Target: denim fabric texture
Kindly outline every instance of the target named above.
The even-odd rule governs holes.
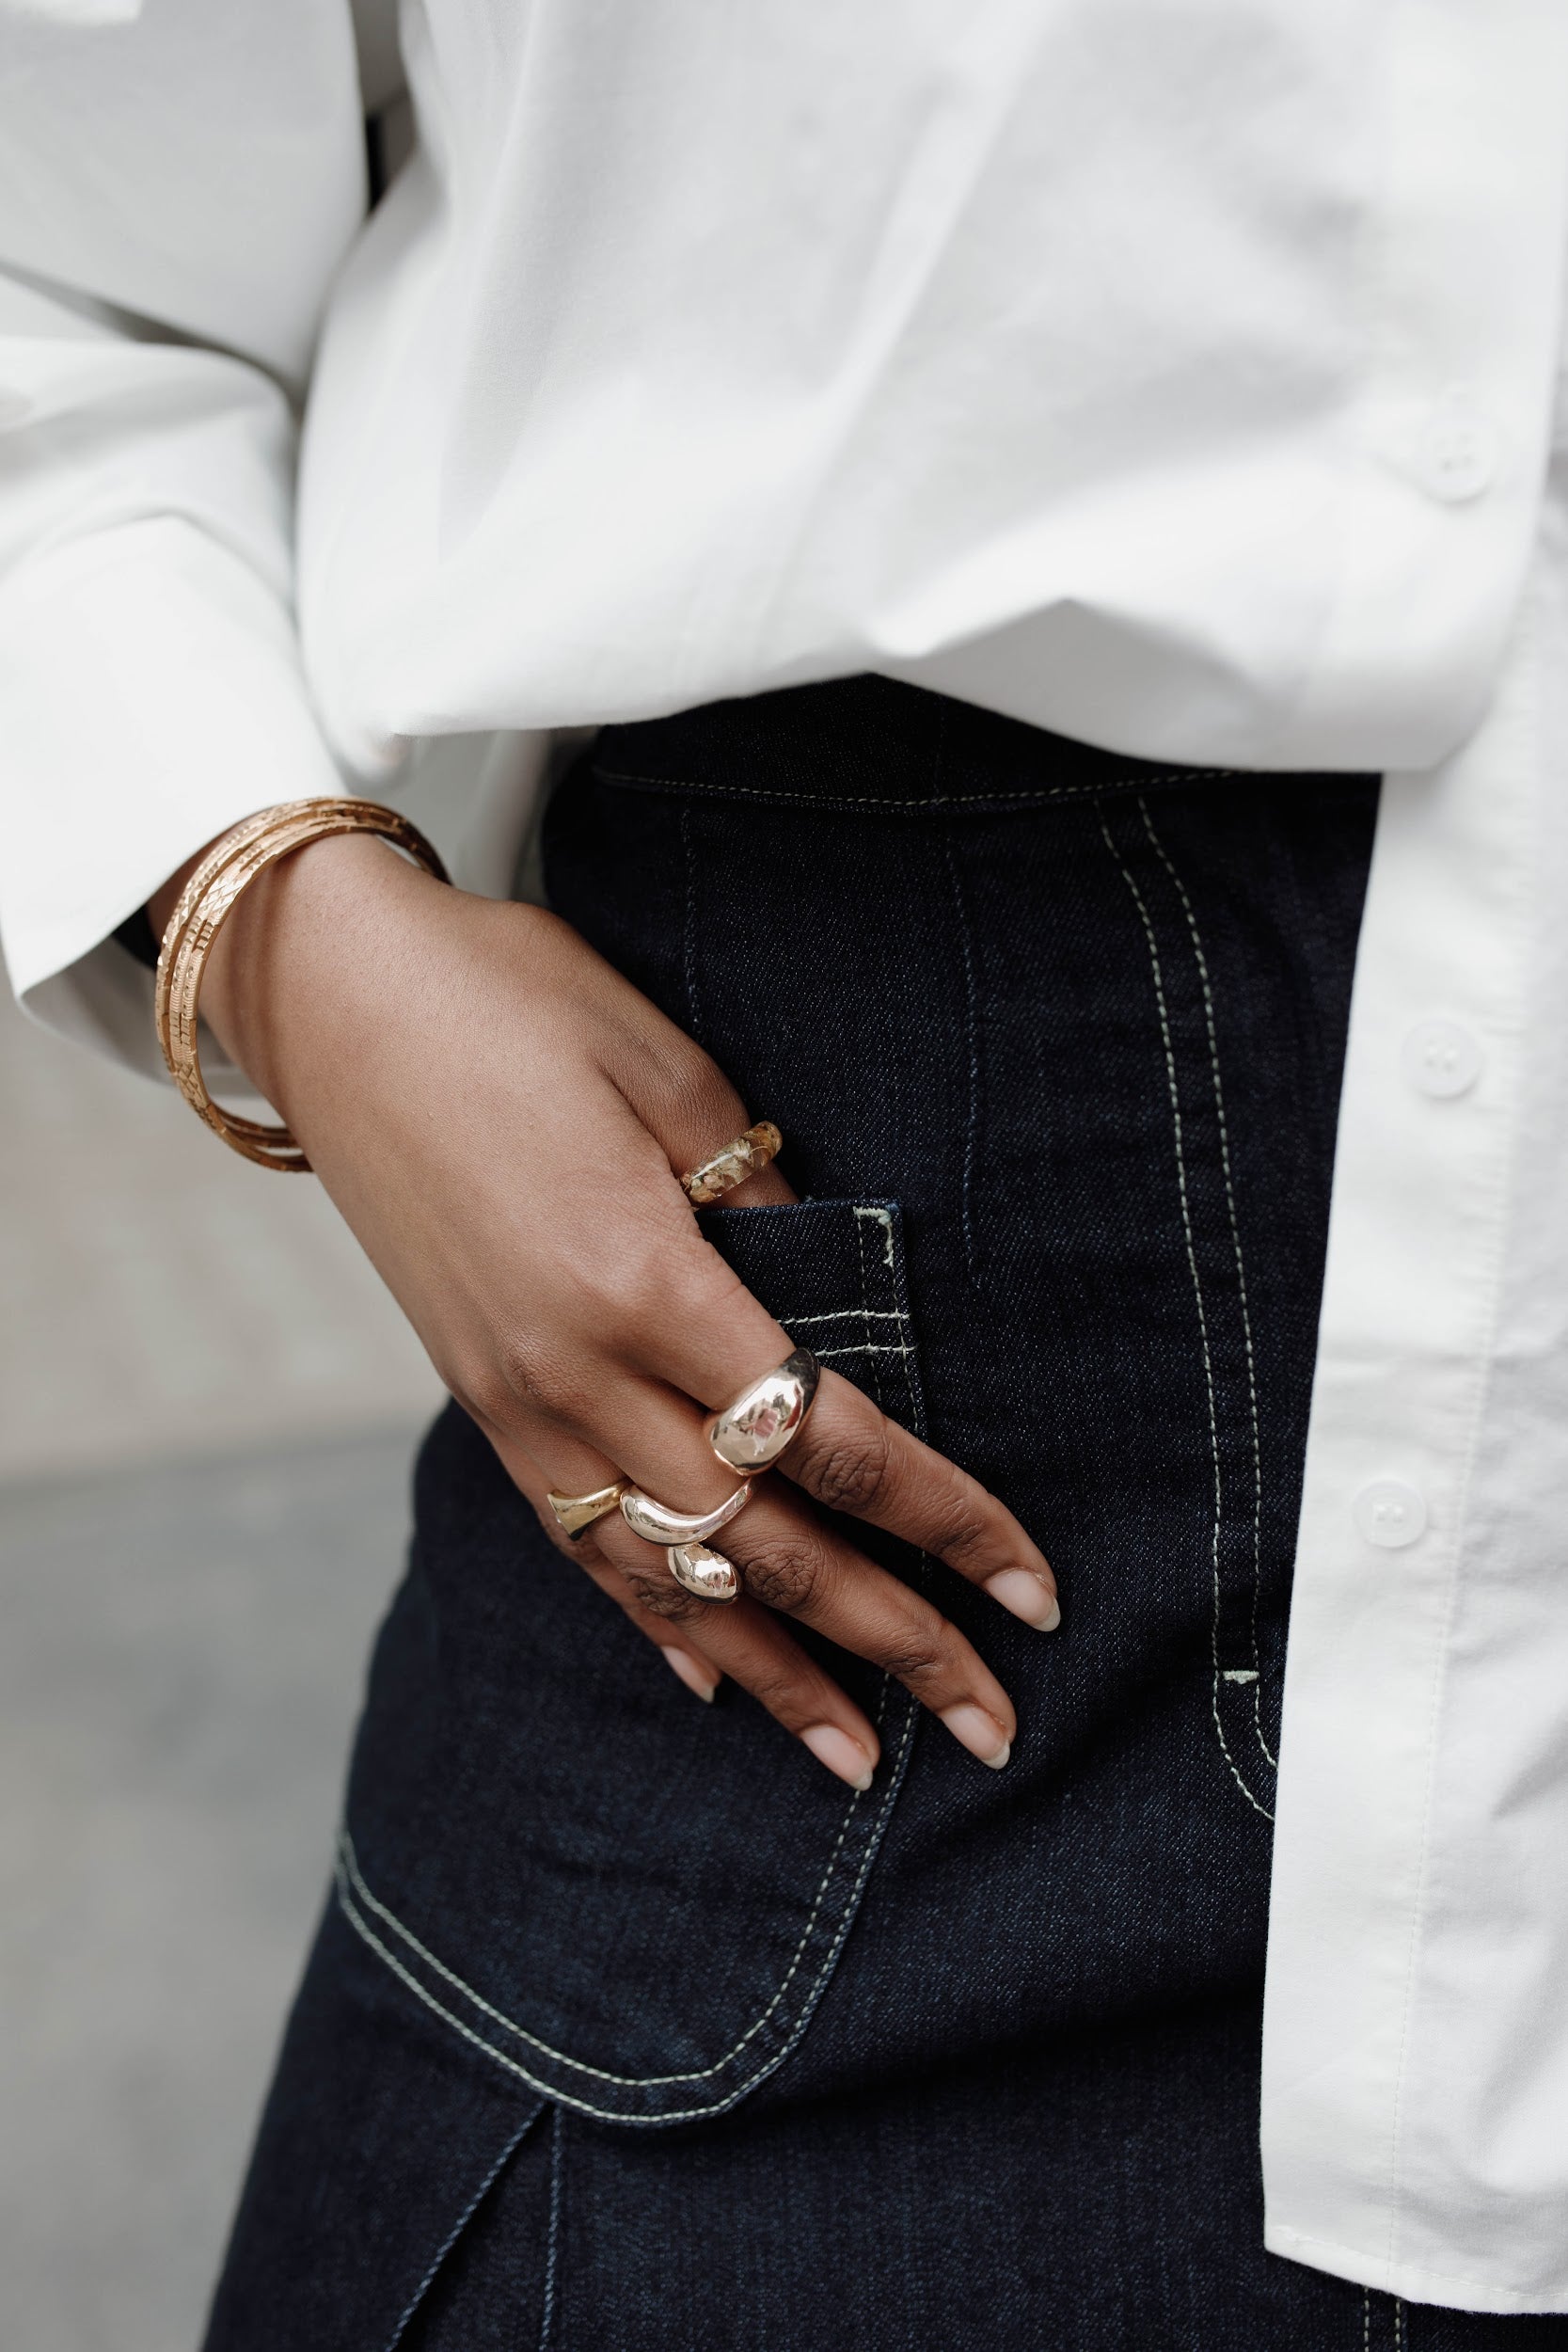
[[[546,1542],[474,1426],[451,1407],[420,1456],[412,1559],[376,1647],[332,1893],[287,2037],[212,2320],[209,2352],[1465,2352],[1568,2345],[1568,2324],[1414,2308],[1263,2254],[1257,2132],[1259,2012],[1282,1663],[1346,1019],[1378,792],[1372,778],[1195,773],[1087,749],[906,687],[863,678],[607,730],[556,794],[545,844],[552,903],[728,1070],[753,1112],[781,1124],[799,1206],[707,1210],[703,1228],[791,1333],[1007,1500],[1056,1565],[1065,1622],[1042,1638],[946,1571],[862,1531],[866,1547],[934,1595],[1015,1695],[1022,1728],[1007,1770],[988,1772],[880,1675],[834,1653],[833,1667],[879,1723],[884,1758],[869,1793],[849,1793],[745,1697],[690,1698],[609,1601]]]

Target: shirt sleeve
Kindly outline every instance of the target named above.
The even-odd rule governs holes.
[[[261,805],[341,787],[306,690],[293,616],[292,510],[297,418],[325,294],[365,210],[362,120],[353,23],[346,0],[104,0],[88,10],[46,0],[38,12],[8,16],[0,62],[0,936],[11,982],[27,1010],[55,1026],[153,1069],[149,976],[112,933],[158,884],[214,834]]]

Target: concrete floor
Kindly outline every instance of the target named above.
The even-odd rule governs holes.
[[[323,1889],[344,1750],[371,1630],[401,1565],[411,1447],[440,1393],[417,1344],[312,1181],[271,1176],[227,1155],[172,1096],[40,1035],[0,1004],[0,2341],[24,2352],[193,2352],[278,2029]]]

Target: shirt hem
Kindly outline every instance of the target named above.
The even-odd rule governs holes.
[[[1523,2290],[1372,2254],[1278,2224],[1269,2224],[1264,2233],[1265,2250],[1360,2285],[1386,2292],[1406,2301],[1435,2305],[1455,2310],[1503,2315],[1568,2314],[1568,2279],[1553,2289]]]

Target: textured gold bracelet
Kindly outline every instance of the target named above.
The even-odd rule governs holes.
[[[283,803],[257,814],[232,828],[206,852],[184,885],[163,936],[155,979],[154,1025],[164,1059],[185,1099],[213,1132],[239,1154],[260,1165],[287,1172],[309,1172],[309,1163],[287,1125],[261,1122],[221,1109],[211,1098],[201,1073],[198,1053],[199,996],[206,961],[218,932],[245,888],[271,865],[317,839],[356,833],[380,836],[437,880],[447,880],[444,866],[431,844],[405,818],[375,803],[353,799],[314,799]]]

